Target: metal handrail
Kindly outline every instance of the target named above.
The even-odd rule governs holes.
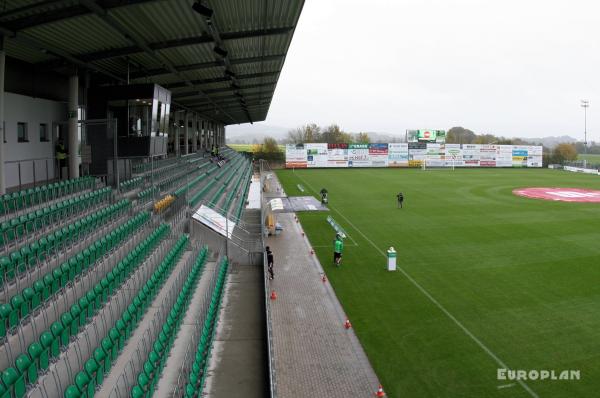
[[[267,270],[268,266],[266,256],[263,256],[263,273],[264,289],[265,317],[267,336],[269,380],[269,386],[270,398],[277,398],[277,385],[275,363],[275,358],[273,336],[273,327],[271,315],[271,311],[270,294],[268,288],[268,281]],[[267,161],[260,159],[260,186],[262,187],[264,183],[263,179],[266,172],[267,172],[266,167],[270,172],[270,168]],[[261,220],[264,220],[265,203],[263,190],[261,188]],[[264,239],[266,231],[265,225],[261,221],[261,240],[263,249],[264,251],[265,244]]]

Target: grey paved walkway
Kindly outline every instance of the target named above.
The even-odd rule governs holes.
[[[344,313],[329,283],[323,283],[320,278],[322,268],[315,256],[311,255],[308,240],[301,235],[301,226],[294,221],[294,214],[279,214],[278,219],[284,229],[281,235],[268,238],[267,243],[275,254],[275,279],[270,282],[269,290],[276,290],[277,299],[271,302],[274,337],[274,349],[277,389],[278,398],[323,397],[373,397],[379,382],[361,346],[352,329],[346,330],[343,326],[345,319]]]
[[[234,397],[257,398],[268,397],[266,365],[267,367],[265,326],[263,298],[262,267],[247,265],[234,265],[230,269],[226,284],[225,295],[221,310],[209,365],[207,383],[204,390],[207,397],[214,398],[230,398]]]

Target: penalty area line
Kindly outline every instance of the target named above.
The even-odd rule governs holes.
[[[442,312],[451,320],[474,342],[503,369],[510,369],[503,361],[452,314],[423,287],[414,279],[401,267],[397,265],[397,269],[423,294]],[[387,258],[387,255],[370,239],[341,213],[330,206],[330,208],[338,214],[356,231],[382,255]],[[534,398],[540,398],[523,380],[516,380],[530,396]],[[306,181],[297,174],[295,175],[301,180],[312,190],[316,192]]]

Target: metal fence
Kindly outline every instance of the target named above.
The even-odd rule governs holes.
[[[268,365],[270,398],[277,398],[277,382],[275,364],[275,358],[273,337],[272,314],[270,298],[268,274],[267,270],[268,268],[267,260],[266,256],[263,256],[263,272],[264,294],[264,299],[266,319],[267,343]],[[266,235],[266,228],[263,221],[265,216],[265,209],[266,203],[263,190],[260,188],[261,196],[261,237],[263,252],[265,245],[264,238]],[[264,187],[264,180],[266,173],[271,171],[268,162],[262,159],[259,162],[260,178],[260,187]]]

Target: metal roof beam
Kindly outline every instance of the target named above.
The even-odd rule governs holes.
[[[107,24],[149,55],[166,66],[168,70],[180,77],[187,86],[193,87],[193,85],[187,78],[177,71],[169,59],[156,53],[146,42],[128,29],[122,26],[120,22],[113,17],[94,0],[80,0],[80,2],[93,12]],[[223,111],[225,115],[235,120],[224,111]],[[203,94],[201,90],[198,90],[198,94]],[[206,98],[210,99],[205,93]]]
[[[233,87],[226,87],[207,90],[203,90],[204,93],[207,94],[224,93],[237,91],[248,90],[269,86],[274,86],[276,83],[264,83],[262,84],[255,84],[251,85],[241,86],[237,89]],[[174,97],[181,99],[187,97],[195,95],[188,92],[185,93],[173,94]],[[213,97],[214,98],[222,98],[232,96],[232,94],[228,94],[223,96]],[[191,95],[185,95],[189,93]]]
[[[5,26],[16,32],[42,25],[59,21],[70,18],[91,14],[90,10],[86,7],[80,4],[74,5],[72,1],[47,0],[30,5],[7,11],[6,13],[0,14],[0,20],[23,12],[27,12],[33,10],[38,10],[41,12],[32,15],[28,15],[9,21],[5,21]],[[105,0],[98,3],[103,9],[108,10],[122,7],[154,2],[159,0]],[[53,9],[48,9],[45,7],[59,5],[63,3],[70,6],[66,7]]]
[[[233,65],[237,65],[267,61],[277,61],[282,59],[286,56],[283,54],[279,54],[263,57],[252,57],[231,59],[230,62]],[[224,61],[210,61],[212,62],[207,62],[185,65],[180,65],[174,67],[180,72],[187,71],[198,70],[224,66]],[[131,79],[143,78],[166,74],[171,72],[165,68],[149,69],[143,74],[142,72],[131,74]]]
[[[264,77],[272,76],[277,75],[280,71],[268,71],[270,72],[257,73],[242,75],[238,75],[236,79],[240,80]],[[227,82],[231,80],[226,77],[221,77],[219,78],[215,78],[195,80],[191,81],[195,86],[214,83]],[[187,86],[184,83],[178,82],[177,83],[173,83],[162,85],[165,88],[170,89],[179,88],[183,88]],[[183,95],[183,93],[173,93],[174,96]]]
[[[210,105],[210,103],[205,101],[198,98],[192,98],[185,100],[180,98],[178,101],[185,104],[189,106],[194,105],[200,106],[203,105]],[[228,96],[226,97],[213,98],[213,102],[220,104],[225,104],[235,102],[239,102],[240,98],[236,96]],[[244,96],[246,100],[259,98],[259,93],[252,93]]]
[[[0,34],[8,37],[12,40],[16,42],[42,52],[48,53],[72,63],[74,65],[89,69],[103,74],[119,82],[123,82],[125,79],[97,66],[86,62],[76,57],[61,49],[40,41],[24,33],[17,33],[6,27],[0,25]]]
[[[203,36],[190,37],[186,38],[153,43],[147,45],[154,50],[163,50],[172,48],[188,46],[201,44],[212,43],[214,39],[209,35],[201,35]],[[106,59],[130,55],[142,52],[142,50],[136,46],[124,47],[78,55],[78,57],[90,62]],[[274,35],[279,35],[288,33],[292,31],[294,27],[287,27],[283,28],[278,28],[262,30],[233,32],[220,35],[223,40],[233,40]]]

